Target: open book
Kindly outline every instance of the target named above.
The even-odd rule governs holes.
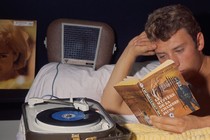
[[[146,75],[142,79],[132,78],[134,77],[127,78],[117,84],[118,85],[113,86],[130,108],[139,121],[141,123],[145,124],[150,125],[149,115],[167,116],[172,117],[177,117],[189,114],[199,109],[199,105],[193,95],[187,83],[172,60],[167,60],[152,71]]]

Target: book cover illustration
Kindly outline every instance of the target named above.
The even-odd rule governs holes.
[[[149,116],[154,114],[160,116],[178,117],[189,114],[199,109],[199,105],[193,95],[187,83],[172,61],[170,59],[170,62],[168,61],[158,67],[151,73],[142,79],[130,78],[121,82],[114,87],[122,97],[127,104],[140,122],[146,124],[150,125],[149,122]],[[169,65],[165,64],[168,63]]]
[[[29,89],[31,85],[34,78],[35,72],[35,61],[36,41],[36,34],[37,26],[36,21],[30,20],[20,20],[4,19],[0,19],[0,89]]]

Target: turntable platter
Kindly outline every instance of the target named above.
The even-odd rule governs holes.
[[[36,122],[41,125],[43,124],[59,126],[79,126],[83,126],[96,124],[100,122],[101,120],[102,119],[100,114],[96,112],[91,110],[87,111],[84,112],[70,107],[63,107],[61,108],[54,108],[45,110],[37,114],[36,118]]]

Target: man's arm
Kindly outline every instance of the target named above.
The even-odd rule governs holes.
[[[114,88],[114,85],[121,81],[128,76],[135,61],[138,56],[143,55],[154,55],[154,51],[153,50],[157,47],[149,41],[144,31],[139,36],[137,36],[130,41],[122,54],[117,62],[108,82],[105,88],[102,96],[101,103],[106,110],[113,113],[122,114],[132,114],[131,110],[128,107]]]

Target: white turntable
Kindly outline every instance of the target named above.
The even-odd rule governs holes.
[[[122,128],[118,129],[117,127],[119,127],[112,119],[99,103],[91,99],[85,98],[63,99],[49,99],[31,98],[27,103],[23,104],[23,116],[26,134],[26,140],[47,140],[45,139],[54,140],[93,140],[97,139],[111,140],[115,139],[126,140],[130,138],[130,133]]]

